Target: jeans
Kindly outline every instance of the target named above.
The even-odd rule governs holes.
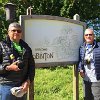
[[[84,81],[84,86],[83,84],[84,88],[84,100],[100,100],[100,82],[90,82]]]
[[[10,89],[14,86],[8,85],[1,85],[0,83],[0,100],[27,100],[27,98],[26,94],[22,97],[15,97],[15,96],[11,94]]]

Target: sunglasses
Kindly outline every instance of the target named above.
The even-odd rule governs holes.
[[[23,31],[19,30],[10,30],[13,32],[21,33]]]
[[[85,34],[85,36],[93,36],[93,34]]]

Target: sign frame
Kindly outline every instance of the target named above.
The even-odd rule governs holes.
[[[84,32],[85,28],[86,28],[86,24],[85,23],[80,21],[67,18],[55,16],[45,15],[20,15],[20,23],[22,27],[23,31],[23,38],[26,42],[25,37],[25,21],[28,20],[32,19],[30,20],[34,19],[32,20],[36,19],[39,20],[37,19],[46,20],[51,20],[62,21],[68,23],[76,24],[77,25],[81,25],[83,28],[83,32]],[[36,63],[36,67],[45,67],[58,66],[63,66],[76,64],[79,62],[77,61],[66,61],[58,62],[60,61],[56,62],[52,62],[40,63]],[[82,37],[83,35],[85,33],[80,33],[82,34]],[[84,41],[83,37],[82,38],[83,40],[81,41]],[[34,55],[34,52],[33,53]]]

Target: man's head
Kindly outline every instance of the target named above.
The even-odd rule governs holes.
[[[20,38],[21,40],[22,34],[22,30],[20,24],[16,22],[12,23],[11,23],[8,28],[8,35],[11,41],[19,42]]]
[[[94,33],[92,29],[86,29],[84,33],[84,38],[86,43],[92,44],[94,40],[95,37]]]

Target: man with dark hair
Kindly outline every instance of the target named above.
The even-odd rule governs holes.
[[[13,22],[15,23],[11,23],[8,28],[8,33],[7,38],[3,41],[0,42],[0,100],[27,100],[27,93],[30,83],[34,80],[35,72],[35,64],[34,59],[32,55],[32,51],[28,44],[21,39],[22,37],[22,29],[19,23]]]

